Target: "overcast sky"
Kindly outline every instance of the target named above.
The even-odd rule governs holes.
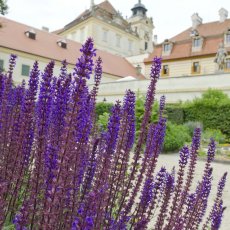
[[[218,10],[222,7],[230,11],[230,0],[156,0],[141,0],[148,10],[147,15],[153,18],[155,28],[153,33],[158,35],[158,40],[159,42],[167,38],[170,38],[191,26],[191,15],[196,12],[203,18],[203,23],[218,20],[219,18]],[[51,31],[62,28],[65,25],[76,18],[79,14],[90,6],[90,0],[8,0],[9,12],[6,17],[37,28],[44,26],[48,27]],[[138,0],[110,0],[110,2],[115,8],[121,12],[124,17],[131,17],[131,9]],[[96,5],[104,0],[94,0]]]

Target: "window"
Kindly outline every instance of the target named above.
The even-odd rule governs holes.
[[[60,47],[66,49],[67,47],[67,43],[65,39],[61,39],[63,40],[59,40],[57,43]]]
[[[230,70],[230,58],[227,58],[226,61],[226,69],[229,70]]]
[[[148,48],[148,42],[145,42],[145,50],[149,49]]]
[[[121,37],[120,35],[116,35],[116,46],[119,47],[120,47]]]
[[[36,38],[36,32],[32,29],[29,30],[25,32],[25,33],[28,38],[35,40]]]
[[[4,60],[0,59],[0,74],[4,69]]]
[[[200,73],[200,67],[199,62],[193,62],[192,71],[192,73]]]
[[[163,77],[164,76],[168,76],[169,74],[169,69],[168,65],[163,65],[162,72]]]
[[[226,34],[226,43],[229,44],[230,44],[230,33],[228,34]]]
[[[29,76],[30,68],[30,67],[31,66],[27,65],[22,64],[22,68],[21,73],[22,76]]]
[[[171,49],[171,44],[169,43],[167,43],[163,45],[163,52],[169,52]]]
[[[193,41],[193,47],[201,47],[201,38],[194,38]]]
[[[103,32],[103,41],[107,42],[108,38],[108,30],[104,29]]]

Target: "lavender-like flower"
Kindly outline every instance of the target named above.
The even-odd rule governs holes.
[[[0,73],[0,205],[0,228],[4,228],[9,222],[13,223],[16,229],[82,229],[86,230],[101,229],[121,230],[130,229],[148,229],[149,222],[154,217],[152,223],[157,230],[164,229],[199,229],[204,216],[211,188],[212,173],[211,164],[214,158],[215,148],[215,141],[211,140],[203,176],[194,193],[189,192],[193,181],[200,142],[200,129],[195,130],[191,148],[185,147],[180,151],[179,170],[175,174],[175,168],[169,174],[163,166],[155,176],[155,171],[158,157],[162,149],[166,126],[166,120],[164,116],[165,100],[163,95],[160,100],[159,117],[158,122],[150,123],[152,108],[155,98],[156,84],[160,74],[161,58],[154,58],[150,76],[150,84],[146,96],[145,109],[139,135],[135,144],[135,94],[131,90],[127,90],[124,98],[123,105],[118,101],[112,109],[106,132],[101,133],[97,130],[95,112],[96,98],[102,74],[102,61],[99,57],[94,68],[95,50],[93,46],[93,41],[90,37],[81,49],[82,55],[78,59],[72,75],[68,74],[66,61],[63,61],[59,77],[53,77],[54,61],[49,63],[42,74],[41,84],[39,84],[40,72],[36,61],[31,72],[28,89],[24,80],[20,86],[13,86],[13,72],[16,56],[11,56],[9,69],[7,73]],[[222,196],[227,174],[224,174],[219,183],[216,197],[211,211],[205,223],[203,228],[219,229],[224,210]],[[87,82],[94,69],[94,88],[89,90]],[[133,159],[129,159],[132,153]]]

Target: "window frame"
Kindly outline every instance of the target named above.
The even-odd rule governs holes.
[[[167,63],[166,65],[162,65],[162,76],[169,76],[169,66]]]
[[[171,51],[171,44],[170,43],[166,43],[164,44],[163,45],[163,52],[166,53]]]
[[[230,71],[230,58],[226,58],[225,66],[225,70]]]
[[[29,77],[30,71],[30,66],[25,64],[22,64],[21,69],[21,75],[27,77]],[[28,69],[25,69],[26,68]]]
[[[193,43],[192,44],[193,48],[200,48],[202,45],[202,41],[200,37],[196,37],[194,38],[193,39]]]
[[[4,70],[4,60],[2,59],[0,59],[0,72],[3,72]]]
[[[200,74],[201,70],[200,62],[198,61],[194,61],[192,64],[192,72],[191,70],[192,74]]]

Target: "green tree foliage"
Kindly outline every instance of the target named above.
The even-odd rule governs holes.
[[[185,103],[183,107],[185,116],[185,121],[199,121],[203,123],[204,129],[210,128],[211,129],[219,129],[222,133],[226,135],[229,140],[230,136],[230,98],[225,94],[221,91],[213,89],[209,89],[208,91],[203,94],[201,98],[197,98],[190,102]]]
[[[8,13],[8,8],[7,1],[5,0],[0,0],[0,14],[4,15]]]

